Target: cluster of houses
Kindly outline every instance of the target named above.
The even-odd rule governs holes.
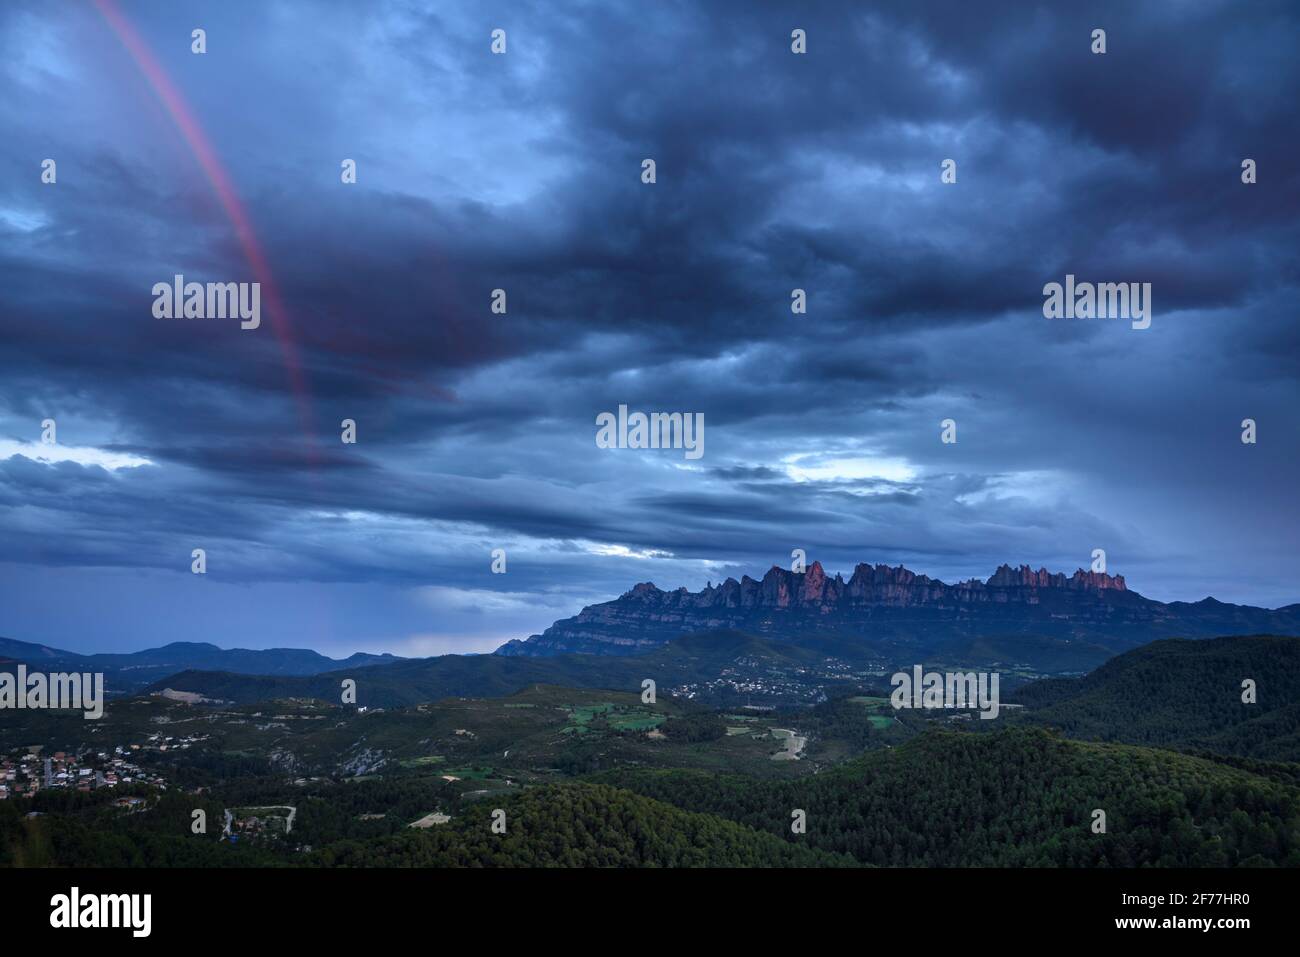
[[[828,681],[839,682],[853,681],[866,683],[887,673],[883,659],[856,665],[830,656],[814,667],[773,668],[771,663],[752,656],[743,656],[736,659],[733,667],[723,668],[715,679],[667,688],[666,692],[672,696],[688,699],[708,700],[719,696],[730,697],[736,694],[819,705],[828,699],[823,685]]]
[[[236,843],[241,839],[250,840],[270,836],[285,836],[292,832],[293,824],[297,811],[295,807],[286,805],[229,809],[225,811],[225,819],[221,840]]]
[[[176,738],[154,733],[142,744],[118,745],[111,751],[83,749],[75,753],[60,751],[45,754],[43,745],[20,749],[0,758],[0,800],[31,797],[43,789],[73,789],[85,792],[106,787],[112,788],[120,784],[142,784],[166,790],[166,781],[162,776],[137,764],[137,754],[142,751],[164,751],[187,748],[208,736],[202,734]]]
[[[738,694],[760,698],[778,698],[818,704],[828,700],[825,691],[818,685],[812,684],[803,676],[789,677],[782,675],[743,675],[733,669],[724,669],[718,678],[696,683],[688,683],[666,689],[669,695],[690,700],[695,699],[709,700],[720,695],[733,695]]]
[[[247,839],[261,836],[269,832],[283,833],[283,818],[265,817],[254,815],[249,817],[234,819],[231,823],[231,831],[234,838],[243,837]],[[223,835],[222,840],[226,839],[227,835]]]

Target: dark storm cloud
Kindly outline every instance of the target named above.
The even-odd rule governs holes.
[[[120,5],[193,109],[246,208],[290,317],[287,345],[268,318],[255,333],[231,323],[153,320],[150,287],[178,272],[196,281],[252,280],[244,248],[183,136],[96,9],[8,5],[0,13],[0,425],[0,592],[15,615],[0,631],[70,645],[80,622],[23,605],[23,594],[72,583],[90,606],[124,590],[165,606],[187,588],[190,548],[208,548],[211,580],[236,586],[271,636],[327,589],[368,588],[328,640],[402,650],[435,640],[486,648],[650,577],[669,588],[785,564],[796,546],[840,571],[859,561],[906,561],[937,577],[983,576],[1004,560],[1074,569],[1102,546],[1134,587],[1159,597],[1294,601],[1297,359],[1297,10],[1290,4],[1107,5],[926,3],[781,5],[764,3],[355,5],[305,2],[266,7]],[[1043,320],[1042,285],[1070,272],[1085,280],[1152,282],[1153,327]],[[705,413],[705,457],[595,448],[595,415],[618,408]],[[43,418],[57,419],[61,446],[99,451],[83,461],[36,461]],[[175,619],[135,621],[142,644],[167,637]],[[236,621],[215,604],[203,612],[218,642]],[[490,575],[488,553],[501,546],[511,557],[507,576]],[[1260,446],[1237,441],[1243,417],[1260,421]],[[189,31],[203,23],[210,53],[189,54]],[[492,57],[487,35],[507,28],[510,53]],[[38,182],[44,157],[59,159],[58,186]],[[789,53],[791,28],[808,30],[809,54]],[[958,420],[958,444],[939,443],[939,420]],[[342,158],[358,160],[358,184],[338,183]],[[1245,156],[1259,161],[1258,185],[1238,181]],[[957,159],[958,184],[940,185],[939,163]],[[1108,30],[1108,53],[1088,52],[1093,27]],[[790,314],[791,289],[807,290],[808,315]],[[359,444],[339,443],[342,419],[357,420]],[[494,288],[508,291],[508,315],[488,312]],[[659,164],[654,187],[638,181],[644,157]]]

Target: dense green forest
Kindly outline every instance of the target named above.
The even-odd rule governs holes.
[[[503,803],[507,833],[493,834],[490,827],[492,806],[476,806],[453,825],[403,833],[373,842],[340,842],[313,854],[311,863],[329,866],[405,866],[624,867],[628,866],[689,867],[847,866],[855,863],[849,858],[789,842],[713,815],[689,812],[627,791],[596,784],[576,783],[533,788]]]
[[[1026,706],[1025,715],[1011,715],[1011,719],[1058,727],[1069,737],[1208,751],[1274,761],[1300,761],[1300,639],[1268,636],[1253,636],[1198,640],[1164,640],[1120,655],[1081,679],[1048,679],[1026,685],[1009,698]],[[1256,703],[1243,703],[1243,680],[1255,682]]]
[[[33,818],[21,817],[13,806],[0,805],[0,864],[13,866],[108,867],[324,866],[329,867],[401,866],[406,867],[643,867],[764,867],[853,866],[853,859],[792,843],[712,815],[688,812],[644,796],[598,784],[572,783],[532,788],[497,802],[467,805],[449,824],[422,829],[371,821],[354,828],[357,807],[391,807],[384,793],[373,791],[354,804],[323,802],[312,811],[334,818],[295,829],[293,845],[218,842],[216,834],[195,835],[190,832],[192,810],[202,807],[211,821],[221,821],[221,804],[188,795],[168,795],[147,813],[122,814],[103,808],[87,815],[62,813]],[[325,836],[331,829],[374,832],[383,836],[342,838],[309,851],[299,842],[310,833]],[[492,832],[492,811],[505,811],[505,834]]]
[[[72,792],[59,795],[62,807],[45,800],[38,805],[45,808],[40,817],[26,817],[17,801],[0,802],[0,866],[49,867],[183,867],[264,866],[277,863],[277,855],[251,845],[217,844],[223,805],[205,796],[173,793],[164,796],[145,813],[125,813],[109,807],[104,799]],[[197,836],[191,833],[192,811],[204,810],[214,833]]]
[[[43,817],[25,818],[14,801],[0,805],[0,863],[33,866],[198,866],[291,864],[297,866],[1064,866],[1300,866],[1300,789],[1287,782],[1295,767],[1232,759],[1243,767],[1171,752],[1121,745],[1074,742],[1037,729],[1010,729],[993,734],[931,730],[898,748],[877,750],[817,775],[766,780],[685,770],[628,769],[603,772],[586,781],[541,785],[485,800],[456,800],[446,785],[425,777],[327,784],[297,800],[300,815],[291,838],[250,845],[217,841],[222,806],[282,801],[285,785],[270,778],[237,782],[215,798],[170,792],[145,813],[121,814],[93,795],[61,794],[48,798]],[[451,807],[451,823],[413,830],[406,824],[436,806]],[[194,836],[189,826],[194,808],[206,810],[211,833]],[[490,827],[493,809],[506,811],[507,832],[495,835]],[[806,834],[791,831],[792,812],[806,813]],[[1106,833],[1093,833],[1094,809],[1106,813]]]
[[[758,783],[741,777],[672,770],[624,770],[603,773],[596,778],[692,810],[710,812],[807,846],[850,855],[859,862],[883,866],[1244,866],[1300,865],[1300,789],[1200,758],[1144,748],[1071,742],[1043,730],[1024,729],[982,734],[934,730],[899,748],[874,752],[812,778]],[[791,811],[797,808],[807,813],[807,834],[790,834]],[[1106,834],[1092,833],[1093,809],[1106,811]]]

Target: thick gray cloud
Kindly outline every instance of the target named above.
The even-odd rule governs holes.
[[[861,560],[899,562],[947,580],[988,574],[1003,560],[1073,570],[1099,546],[1134,588],[1155,597],[1281,604],[1297,600],[1296,523],[1300,149],[1294,118],[1300,15],[1292,4],[1103,5],[1086,12],[1063,4],[631,4],[149,4],[106,1],[87,5],[6,4],[0,14],[0,634],[78,648],[134,648],[176,638],[406,653],[486,649],[647,579],[672,588],[787,563],[794,547],[840,571]],[[285,315],[248,332],[232,322],[154,320],[150,287],[178,272],[198,281],[253,281],[256,270],[202,153],[205,141],[251,225]],[[1043,319],[1042,285],[1065,276],[1153,284],[1153,325]],[[705,456],[596,448],[595,417],[619,407],[705,414]],[[61,454],[36,444],[44,418],[57,419]],[[142,64],[111,23],[121,18],[148,52]],[[193,547],[208,549],[209,576],[187,574]],[[358,421],[359,444],[339,443],[341,419]],[[492,289],[508,290],[508,315],[489,313]],[[1259,184],[1239,182],[1242,158],[1259,162]],[[493,57],[488,34],[507,29],[509,53]],[[1238,440],[1245,417],[1259,421],[1259,445]],[[491,549],[507,549],[507,575],[489,573]],[[792,28],[808,30],[808,54],[789,52]],[[193,27],[207,29],[209,53],[190,54]],[[794,287],[808,290],[808,315],[790,314]],[[40,184],[44,158],[58,160],[58,185]],[[1092,28],[1107,29],[1108,53],[1089,52]],[[338,182],[343,158],[358,161],[358,183]],[[958,184],[939,183],[943,159],[958,161]],[[658,161],[658,183],[639,182],[644,157]],[[959,423],[956,446],[938,441],[945,418]]]

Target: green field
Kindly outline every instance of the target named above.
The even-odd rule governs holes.
[[[615,730],[626,731],[646,731],[657,727],[664,723],[666,719],[665,715],[660,715],[642,712],[638,713],[633,713],[614,715],[609,718],[609,723]]]
[[[571,720],[578,724],[584,725],[590,723],[596,716],[601,715],[613,710],[615,706],[611,703],[606,702],[599,704],[570,708]]]
[[[405,768],[416,768],[445,763],[445,757],[440,755],[433,755],[431,756],[424,756],[415,758],[405,759],[400,762],[401,766]]]
[[[870,712],[866,717],[872,729],[879,731],[889,728],[895,723],[889,698],[874,696],[856,696],[848,699],[852,703],[862,705],[864,709]]]

